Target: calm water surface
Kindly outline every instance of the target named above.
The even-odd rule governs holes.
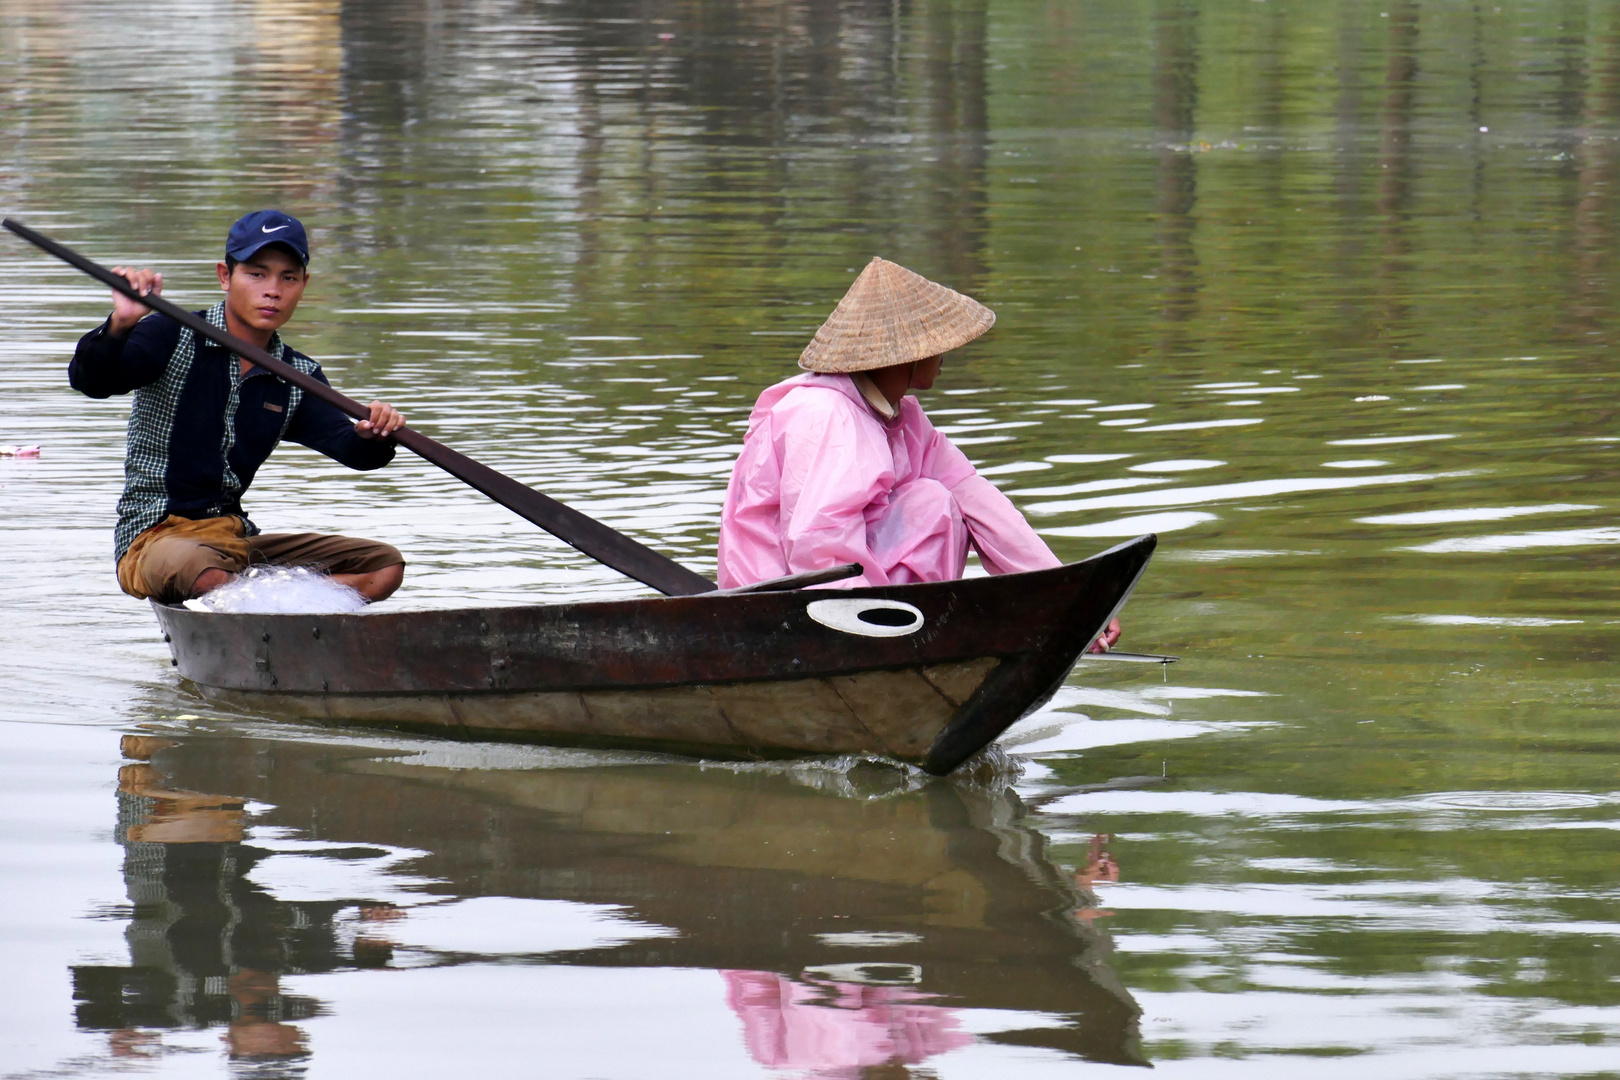
[[[218,711],[173,677],[148,609],[117,592],[109,556],[127,402],[87,402],[64,386],[71,345],[108,307],[97,288],[12,241],[0,244],[0,444],[42,444],[39,460],[0,457],[0,1068],[6,1076],[561,1076],[1069,1077],[1150,1066],[1174,1077],[1620,1076],[1620,783],[1610,670],[1620,609],[1616,506],[1616,232],[1620,227],[1620,14],[1600,3],[923,0],[483,0],[162,0],[114,10],[87,0],[0,0],[0,207],[101,259],[162,267],[170,297],[204,307],[222,233],[242,210],[277,204],[311,224],[315,279],[289,336],[351,393],[399,402],[419,428],[709,573],[724,482],[757,391],[783,376],[860,265],[878,253],[982,298],[1000,315],[995,332],[952,357],[927,407],[1067,559],[1154,530],[1161,550],[1126,614],[1127,646],[1184,656],[1171,670],[1088,662],[973,775],[935,782],[874,761],[755,766],[382,737]],[[362,477],[289,446],[261,474],[248,503],[265,528],[345,530],[397,543],[412,562],[398,608],[635,595],[638,589],[414,459]]]

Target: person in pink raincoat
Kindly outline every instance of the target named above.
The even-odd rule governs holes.
[[[816,1075],[845,1076],[873,1066],[918,1064],[933,1056],[974,1044],[974,1035],[964,1031],[954,1009],[926,1003],[929,996],[907,987],[866,985],[843,982],[802,982],[769,972],[746,970],[722,970],[728,1005],[743,1022],[745,1044],[756,1062],[768,1068],[801,1071]]]
[[[996,320],[983,304],[881,258],[872,259],[799,358],[805,373],[769,387],[759,397],[727,489],[719,538],[718,585],[731,588],[790,574],[859,562],[864,572],[834,587],[876,586],[961,578],[970,546],[991,575],[1058,567],[1061,563],[1004,494],[978,473],[963,452],[933,426],[910,391],[931,389],[940,372],[944,354],[981,336]],[[1097,643],[1104,650],[1120,636],[1116,620]]]

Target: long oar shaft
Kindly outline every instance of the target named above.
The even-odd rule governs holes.
[[[715,590],[715,585],[702,576],[596,520],[407,427],[396,430],[392,437],[400,444],[587,555],[668,595],[688,595]],[[368,407],[274,357],[262,349],[215,326],[155,294],[142,295],[121,276],[8,217],[0,222],[6,229],[119,292],[194,331],[359,420],[369,417]]]

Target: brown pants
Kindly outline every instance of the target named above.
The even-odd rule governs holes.
[[[211,568],[235,574],[255,565],[308,566],[330,574],[365,574],[405,562],[400,552],[391,545],[362,539],[313,533],[245,535],[243,519],[233,516],[192,520],[174,515],[138,536],[117,565],[119,586],[129,595],[174,604],[189,598],[197,578]]]

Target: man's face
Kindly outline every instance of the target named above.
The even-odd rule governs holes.
[[[308,274],[296,258],[280,248],[267,246],[227,272],[225,264],[219,264],[218,270],[228,309],[236,320],[258,331],[276,331],[292,317],[307,284]]]

